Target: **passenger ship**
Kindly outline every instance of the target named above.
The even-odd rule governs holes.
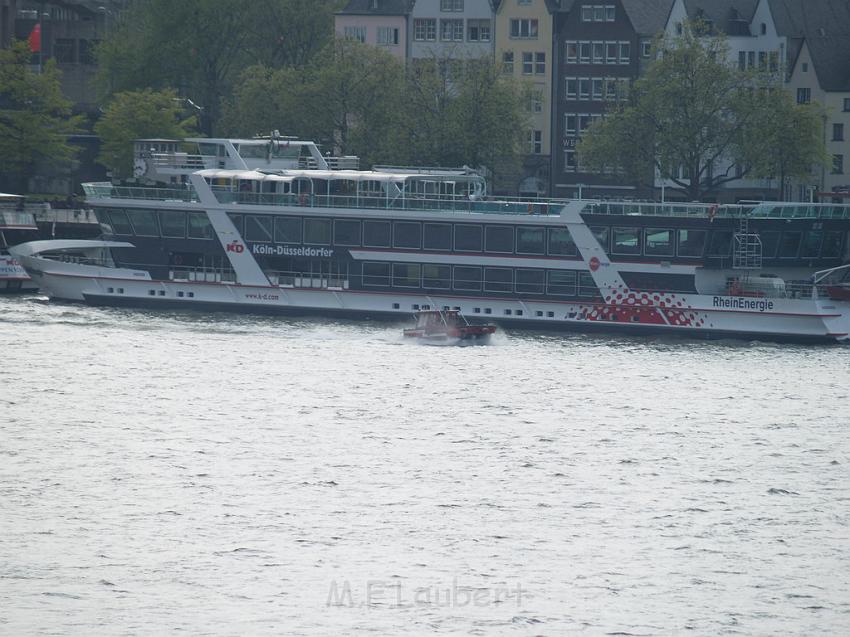
[[[847,341],[850,330],[850,205],[783,203],[728,205],[594,201],[525,201],[489,197],[484,178],[470,169],[359,168],[356,157],[324,157],[314,143],[275,136],[253,139],[138,140],[135,149],[136,184],[88,183],[83,187],[105,233],[100,240],[35,241],[11,249],[44,292],[53,298],[97,305],[214,309],[406,318],[419,309],[449,309],[514,326],[617,330],[808,341]]]

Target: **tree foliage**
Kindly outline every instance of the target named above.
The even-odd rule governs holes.
[[[114,178],[125,178],[133,175],[133,140],[143,138],[181,138],[193,133],[194,117],[187,120],[181,119],[183,111],[182,99],[177,98],[175,90],[154,91],[153,90],[119,92],[106,107],[102,116],[95,126],[95,132],[102,140],[98,162],[111,170]]]
[[[767,72],[755,73],[741,70],[727,62],[728,51],[724,37],[705,37],[699,25],[692,25],[675,38],[658,40],[657,49],[661,54],[649,67],[644,76],[636,81],[629,99],[626,103],[592,126],[579,145],[580,160],[595,169],[617,166],[634,179],[647,183],[657,172],[662,178],[669,179],[691,200],[698,200],[725,183],[749,174],[765,173],[765,159],[761,157],[768,130],[778,122],[771,112],[777,100],[763,98],[772,78]],[[807,150],[818,142],[813,138],[799,138],[801,156],[811,157]]]
[[[60,73],[53,61],[48,61],[40,74],[34,73],[30,66],[30,52],[25,42],[18,42],[8,49],[0,50],[0,172],[9,175],[14,186],[20,188],[23,177],[31,173],[36,165],[65,165],[76,155],[76,150],[69,142],[69,136],[80,131],[82,118],[71,114],[71,102],[61,94]]]
[[[492,61],[476,60],[462,64],[442,58],[420,61],[408,68],[387,52],[347,39],[335,39],[304,69],[273,69],[259,65],[245,70],[232,97],[224,106],[221,129],[228,135],[252,135],[275,130],[313,139],[338,153],[359,155],[365,165],[384,163],[394,164],[496,166],[517,163],[527,128],[524,86],[499,73]]]
[[[762,101],[757,110],[759,121],[750,130],[743,144],[744,159],[754,177],[777,179],[777,199],[784,199],[785,187],[789,179],[805,179],[811,176],[813,169],[821,166],[828,160],[822,134],[824,112],[818,104],[796,104],[788,92],[777,86],[754,95],[754,99]]]
[[[235,79],[249,66],[304,65],[333,35],[333,11],[340,4],[334,0],[260,0],[248,3],[238,0],[180,0],[135,0],[98,50],[98,83],[104,95],[128,90],[173,88],[203,108],[201,120],[203,133],[212,134],[218,126],[222,101],[232,93]]]

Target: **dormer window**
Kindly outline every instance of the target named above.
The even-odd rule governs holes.
[[[766,35],[766,25],[765,23],[761,23],[760,26],[760,31],[761,35]]]

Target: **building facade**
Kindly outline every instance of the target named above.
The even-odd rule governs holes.
[[[627,99],[631,85],[651,58],[651,45],[656,35],[662,31],[670,12],[671,0],[575,0],[562,3],[556,15],[554,39],[555,77],[553,84],[553,107],[552,194],[557,197],[612,198],[649,197],[650,191],[642,190],[615,171],[604,173],[592,172],[581,165],[576,149],[578,141],[594,120],[603,117],[610,108]]]
[[[493,54],[493,9],[491,0],[416,0],[413,6],[410,25],[411,59],[452,59],[456,60],[490,58]]]
[[[501,0],[495,4],[495,29],[496,35],[495,60],[505,74],[528,83],[528,120],[530,125],[521,174],[517,176],[509,192],[525,197],[537,197],[548,195],[550,191],[550,172],[552,141],[551,123],[552,113],[553,42],[554,16],[559,3],[548,0]]]
[[[381,48],[403,61],[409,57],[409,22],[412,0],[350,0],[343,9],[335,14],[334,27],[337,34],[342,37],[346,37]]]

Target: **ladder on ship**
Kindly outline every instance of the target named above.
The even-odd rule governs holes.
[[[733,256],[733,269],[744,270],[757,270],[762,268],[762,244],[760,236],[757,232],[750,232],[748,217],[745,215],[740,218],[738,230],[734,235]]]

